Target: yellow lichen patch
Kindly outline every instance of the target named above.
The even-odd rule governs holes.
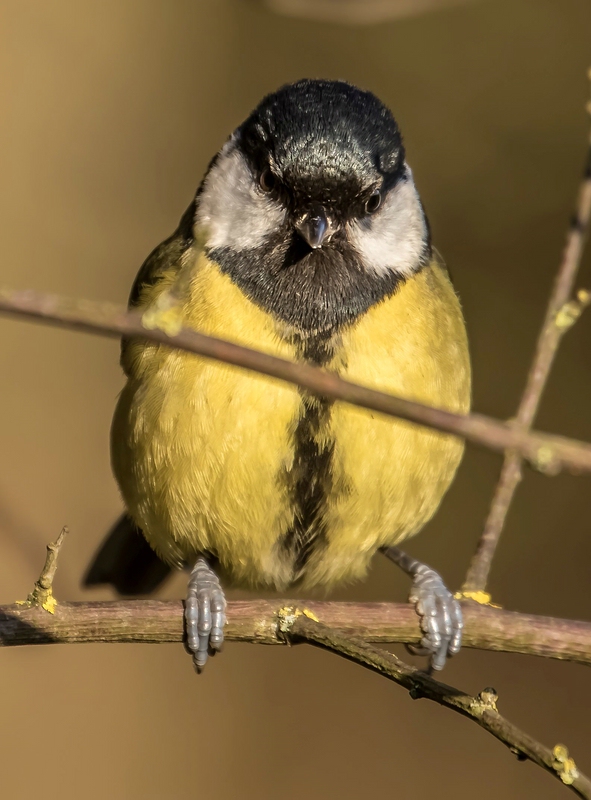
[[[53,594],[49,593],[45,600],[41,603],[41,607],[48,612],[55,615],[55,610],[58,604]]]
[[[320,622],[319,618],[312,611],[308,609],[305,608],[301,610],[301,614],[314,621],[315,622]]]
[[[147,310],[142,317],[142,323],[145,328],[149,330],[159,329],[163,331],[169,336],[176,336],[183,328],[181,310],[172,307],[164,310],[152,309]]]
[[[51,592],[51,588],[47,590],[43,589],[40,590],[36,588],[27,598],[26,600],[16,600],[14,604],[28,607],[39,606],[49,613],[54,614],[57,606],[58,602]]]
[[[542,445],[537,451],[534,458],[531,461],[532,465],[539,471],[543,473],[552,474],[557,471],[555,451],[550,445]]]
[[[458,600],[471,600],[476,602],[479,604],[488,606],[494,608],[502,608],[502,606],[491,602],[492,599],[490,594],[485,591],[459,591],[454,594],[454,598]]]
[[[162,292],[148,307],[144,312],[142,316],[142,325],[149,330],[161,330],[168,336],[175,336],[180,333],[185,324],[183,303],[174,291],[175,284],[171,288]]]
[[[563,783],[570,786],[579,775],[574,759],[570,757],[568,749],[565,745],[557,744],[553,749],[553,768],[559,775]]]
[[[575,323],[585,308],[591,301],[591,293],[585,289],[580,289],[577,293],[576,299],[565,303],[558,312],[555,318],[555,324],[561,331],[565,331]]]

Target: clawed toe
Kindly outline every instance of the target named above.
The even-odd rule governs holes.
[[[420,649],[413,648],[413,652],[431,655],[430,666],[435,670],[441,670],[445,665],[447,657],[458,653],[461,646],[463,622],[460,604],[448,590],[437,572],[425,565],[419,565],[415,571],[409,601],[414,604],[420,619],[421,629],[424,635],[420,644]]]
[[[195,564],[189,580],[185,609],[186,641],[187,647],[193,656],[194,664],[198,672],[202,670],[210,654],[220,649],[222,645],[224,636],[223,630],[225,623],[226,600],[218,578],[207,562],[205,558],[200,557]]]
[[[408,602],[413,603],[420,618],[420,625],[423,635],[419,646],[407,646],[413,654],[430,656],[430,669],[441,670],[445,665],[447,657],[457,654],[461,648],[463,621],[461,606],[446,587],[440,575],[433,569],[411,557],[396,547],[381,547],[384,554],[411,576],[413,582]]]

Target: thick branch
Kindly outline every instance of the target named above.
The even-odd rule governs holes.
[[[470,718],[504,744],[518,757],[529,760],[546,770],[573,790],[578,796],[587,800],[591,799],[591,781],[579,771],[564,745],[557,745],[551,750],[535,740],[501,715],[497,709],[498,698],[494,689],[485,689],[476,697],[468,695],[455,688],[439,682],[402,661],[392,654],[367,644],[364,640],[346,635],[317,622],[300,612],[289,619],[284,627],[290,639],[312,643],[355,662],[393,681],[409,690],[413,698],[427,698]]]
[[[139,337],[255,371],[304,387],[316,395],[342,401],[457,435],[495,451],[516,450],[538,469],[553,474],[564,468],[577,472],[591,473],[591,445],[560,437],[537,433],[528,433],[479,414],[461,415],[389,395],[340,379],[337,375],[303,364],[295,364],[286,360],[186,329],[172,335],[157,327],[148,329],[144,326],[141,314],[134,311],[129,312],[110,304],[68,299],[26,291],[0,290],[0,312],[28,317],[44,322],[108,336]]]
[[[589,292],[580,291],[576,300],[570,300],[582,257],[591,217],[591,141],[588,152],[575,212],[567,236],[566,244],[550,298],[544,322],[539,336],[533,361],[515,420],[516,428],[526,433],[532,426],[560,342],[565,332],[570,328],[590,299]],[[492,563],[513,497],[522,476],[522,454],[511,449],[506,456],[485,525],[462,590],[467,593],[483,592],[486,588]]]
[[[182,603],[177,601],[133,600],[108,602],[58,603],[54,613],[49,615],[43,609],[19,604],[0,606],[0,646],[58,643],[154,643],[181,642],[183,638],[183,620]],[[591,664],[591,623],[516,613],[465,602],[463,606],[465,626],[464,631],[464,646],[478,649],[519,653]],[[343,635],[362,636],[366,641],[384,643],[400,642],[418,644],[422,636],[414,608],[408,604],[319,602],[306,601],[306,607],[325,624],[340,631]],[[283,644],[277,630],[277,613],[279,608],[297,605],[293,600],[230,601],[225,636],[228,641],[240,641],[264,644]]]

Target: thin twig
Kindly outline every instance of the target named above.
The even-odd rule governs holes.
[[[25,606],[35,606],[40,607],[53,615],[57,606],[57,601],[53,594],[53,581],[55,576],[59,554],[64,540],[69,531],[67,527],[64,526],[55,542],[50,542],[47,546],[46,560],[39,578],[35,583],[33,590],[28,596],[20,605]]]
[[[565,247],[549,302],[544,322],[538,340],[534,357],[514,423],[516,429],[524,433],[531,429],[560,342],[565,332],[571,327],[590,300],[589,292],[582,289],[574,300],[570,300],[583,253],[591,216],[591,137],[585,167],[579,190],[575,213],[568,232]],[[500,477],[493,498],[489,514],[466,576],[462,591],[468,596],[485,592],[492,563],[511,503],[518,485],[522,478],[523,454],[511,448],[506,454]]]
[[[558,744],[551,750],[535,740],[501,715],[497,709],[498,697],[494,689],[485,689],[476,697],[468,695],[455,688],[434,680],[417,669],[405,663],[392,654],[368,644],[364,640],[346,635],[317,622],[305,613],[291,610],[290,615],[284,617],[282,628],[291,641],[303,641],[317,645],[365,667],[393,681],[407,689],[413,698],[426,698],[470,718],[504,744],[519,758],[526,759],[541,767],[568,786],[581,798],[591,800],[591,781],[579,771],[564,745]]]
[[[183,607],[181,601],[133,600],[123,601],[70,603],[60,602],[51,617],[41,609],[17,604],[0,606],[0,646],[11,646],[54,643],[167,643],[183,641]],[[469,648],[525,654],[591,665],[591,623],[516,613],[463,602],[464,620],[463,645]],[[321,621],[345,635],[358,636],[369,642],[418,644],[422,636],[414,607],[407,604],[306,601],[306,607]],[[297,605],[295,600],[250,600],[229,602],[225,636],[227,640],[273,645],[284,643],[277,635],[277,609]]]
[[[480,414],[460,415],[387,394],[343,380],[336,375],[308,365],[289,361],[187,329],[171,334],[159,328],[146,328],[139,312],[126,310],[111,304],[69,299],[27,291],[0,290],[0,312],[32,318],[42,322],[107,336],[138,337],[235,365],[299,385],[320,396],[342,401],[457,435],[472,442],[496,451],[514,449],[540,470],[552,475],[564,468],[581,473],[591,473],[591,445],[562,437],[523,431]]]

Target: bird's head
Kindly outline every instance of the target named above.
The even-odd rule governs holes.
[[[196,225],[202,230],[207,252],[250,298],[279,318],[305,332],[326,331],[351,322],[373,304],[392,292],[399,283],[418,271],[429,257],[429,228],[405,156],[400,133],[392,114],[374,95],[339,81],[303,80],[268,95],[233,134],[212,163],[197,197]]]

